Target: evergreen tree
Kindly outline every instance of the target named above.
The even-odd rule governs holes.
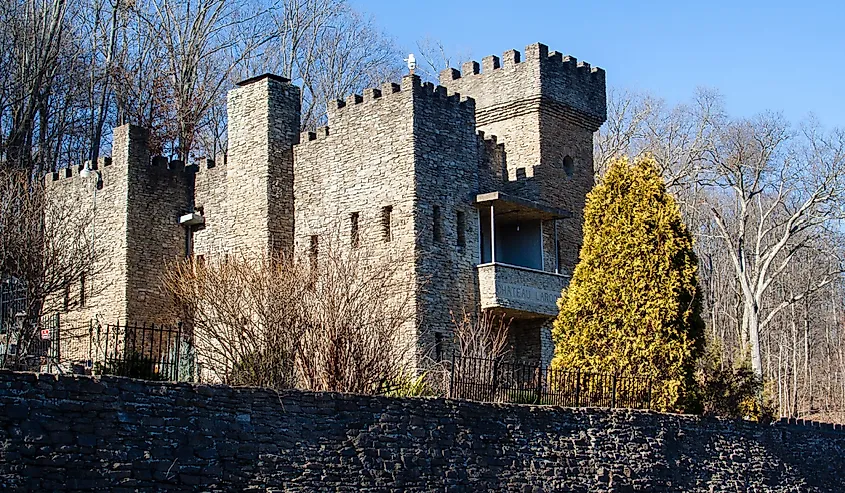
[[[652,157],[643,157],[631,162],[626,158],[613,161],[602,181],[588,194],[584,220],[584,239],[579,261],[570,284],[559,301],[560,312],[553,329],[556,351],[552,367],[648,376],[652,378],[652,403],[658,409],[675,410],[692,408],[695,364],[703,349],[704,334],[697,274],[697,262],[691,235],[682,221],[678,206],[669,194]]]

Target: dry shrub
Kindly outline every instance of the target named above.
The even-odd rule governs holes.
[[[409,284],[413,279],[399,264],[367,256],[359,249],[353,251],[322,247],[317,262],[308,257],[255,259],[240,257],[205,264],[185,262],[176,266],[165,280],[166,289],[175,296],[181,312],[193,330],[198,360],[206,374],[224,383],[282,388],[297,387],[310,390],[370,393],[382,387],[384,382],[398,378],[412,361],[413,347],[412,338],[403,336],[405,331],[413,331],[414,306]]]
[[[306,287],[301,281],[302,276],[297,265],[278,258],[251,259],[236,258],[207,263],[187,261],[176,264],[164,280],[165,287],[174,297],[183,317],[192,331],[201,378],[237,385],[251,385],[278,388],[287,388],[293,386],[292,358],[300,314],[298,304]]]
[[[512,319],[503,314],[497,313],[490,310],[479,310],[471,314],[464,309],[460,318],[456,319],[453,312],[452,318],[455,329],[455,339],[461,356],[466,357],[489,359],[497,359],[505,355],[508,350],[508,332]]]

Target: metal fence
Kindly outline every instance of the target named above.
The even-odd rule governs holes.
[[[27,307],[26,286],[21,282],[13,278],[5,278],[0,283],[0,334],[14,329],[19,322],[18,319],[21,315],[25,316]]]
[[[154,380],[163,380],[176,381],[189,380],[193,372],[192,348],[180,325],[175,326],[155,325],[130,325],[110,324],[103,327],[99,327],[92,331],[92,352],[94,356],[94,373],[107,374]]]
[[[78,327],[64,326],[60,323],[60,317],[56,315],[37,322],[27,321],[8,326],[0,336],[0,368],[54,373],[105,374],[153,380],[192,381],[194,360],[193,347],[181,326],[101,324],[93,322]]]
[[[610,407],[647,409],[651,407],[651,381],[647,377],[555,369],[540,366],[489,359],[455,356],[452,361],[448,397],[488,402],[514,403],[576,407]]]

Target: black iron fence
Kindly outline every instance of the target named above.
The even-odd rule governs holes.
[[[17,327],[21,322],[20,317],[25,317],[27,305],[26,288],[25,284],[13,278],[0,279],[0,333],[4,333]]]
[[[509,362],[501,360],[454,356],[452,361],[449,386],[449,397],[454,398],[489,402],[555,405],[573,407],[610,407],[647,409],[651,407],[651,381],[647,377],[546,368],[536,365]]]
[[[94,360],[94,373],[107,374],[154,380],[163,380],[174,381],[189,380],[193,372],[192,348],[180,325],[175,326],[155,325],[122,325],[118,323],[99,327],[91,333]]]
[[[0,368],[58,373],[105,374],[154,380],[181,381],[192,381],[194,358],[193,346],[181,326],[101,324],[94,322],[74,327],[61,325],[59,316],[52,316],[39,321],[18,321],[16,325],[9,325],[0,335]]]

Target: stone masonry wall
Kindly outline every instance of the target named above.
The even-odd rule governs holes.
[[[840,427],[785,424],[766,426],[744,422],[640,411],[499,405],[437,399],[398,399],[327,393],[314,393],[147,382],[115,377],[70,377],[0,372],[0,488],[4,491],[323,491],[358,492],[489,491],[540,492],[715,491],[822,492],[845,490],[845,434]]]
[[[448,358],[452,351],[454,317],[459,319],[464,312],[474,314],[478,301],[478,281],[475,267],[480,261],[480,247],[479,214],[474,202],[482,183],[496,180],[495,143],[483,139],[476,131],[474,101],[430,84],[422,84],[418,89],[414,114],[416,161],[415,171],[416,195],[415,231],[418,256],[417,269],[418,275],[417,302],[421,323],[426,329],[419,336],[422,351],[433,359]],[[435,237],[435,220],[439,235]],[[441,348],[435,348],[440,340]]]
[[[127,211],[127,293],[127,309],[125,322],[133,324],[153,323],[158,324],[172,324],[175,318],[171,297],[163,289],[163,277],[172,267],[173,263],[183,260],[187,254],[187,232],[179,223],[180,216],[189,212],[193,190],[194,170],[186,167],[182,161],[169,161],[163,157],[151,158],[147,145],[147,131],[141,127],[129,126],[133,142],[129,155]],[[106,320],[108,324],[116,320]]]

